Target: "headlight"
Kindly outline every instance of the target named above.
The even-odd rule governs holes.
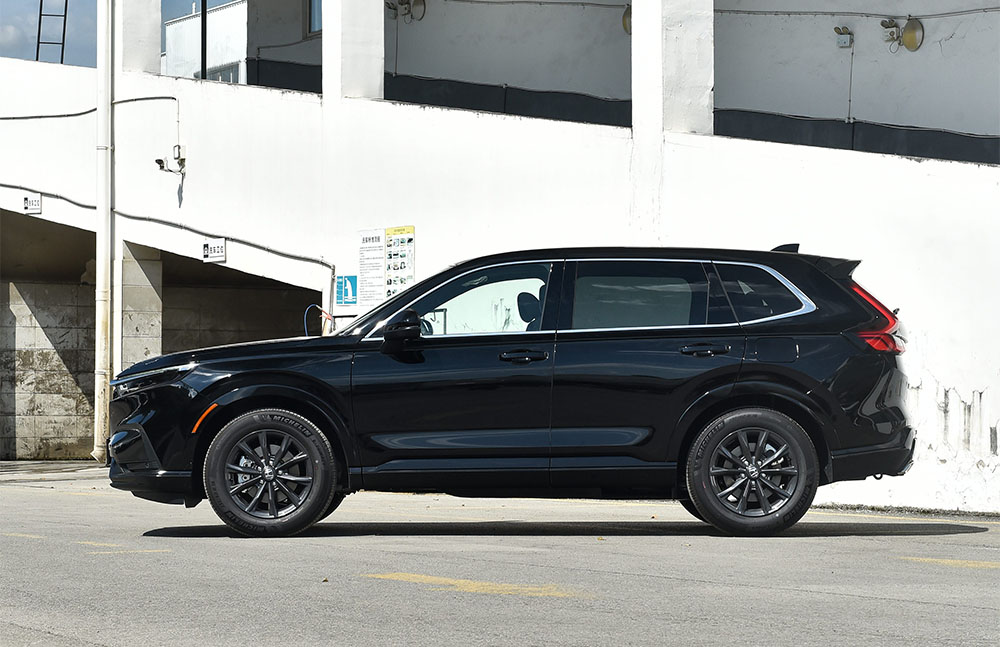
[[[172,381],[181,375],[193,369],[198,364],[192,363],[182,365],[166,367],[138,373],[117,379],[110,382],[110,386],[114,388],[113,397],[117,398],[160,384]]]

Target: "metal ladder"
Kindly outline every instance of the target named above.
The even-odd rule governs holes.
[[[36,42],[36,61],[40,61],[40,51],[42,45],[58,45],[60,49],[59,64],[64,62],[66,32],[68,6],[68,0],[64,0],[63,9],[62,13],[45,13],[45,0],[40,0],[39,5],[38,30]],[[43,22],[44,18],[61,18],[62,22],[61,39],[57,41],[41,41]]]

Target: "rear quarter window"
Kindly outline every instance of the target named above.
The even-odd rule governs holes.
[[[744,265],[717,263],[716,267],[731,302],[737,318],[741,322],[746,322],[793,313],[801,309],[805,304],[794,294],[775,276],[760,267]]]

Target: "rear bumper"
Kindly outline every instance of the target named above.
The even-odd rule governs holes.
[[[904,475],[912,465],[915,447],[916,430],[907,427],[891,441],[878,445],[841,450],[832,452],[833,477],[831,481],[861,480],[873,475]]]

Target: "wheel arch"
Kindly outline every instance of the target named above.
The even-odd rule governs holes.
[[[353,445],[348,437],[347,422],[341,414],[303,385],[281,384],[256,382],[251,386],[231,385],[218,391],[197,429],[197,439],[192,458],[192,482],[196,493],[204,498],[203,472],[206,455],[212,441],[226,424],[243,414],[253,410],[270,408],[283,409],[299,414],[314,423],[329,441],[339,468],[337,472],[337,488],[348,491],[358,488],[351,483],[350,467],[357,464]]]
[[[817,405],[805,394],[787,387],[772,385],[738,385],[727,395],[708,393],[690,406],[679,420],[671,449],[671,455],[677,462],[677,491],[685,490],[685,474],[690,447],[701,430],[716,418],[736,410],[746,408],[762,408],[771,409],[787,416],[800,425],[810,438],[816,450],[820,468],[820,484],[832,483],[832,449],[836,448],[836,437],[833,424],[828,421]]]

